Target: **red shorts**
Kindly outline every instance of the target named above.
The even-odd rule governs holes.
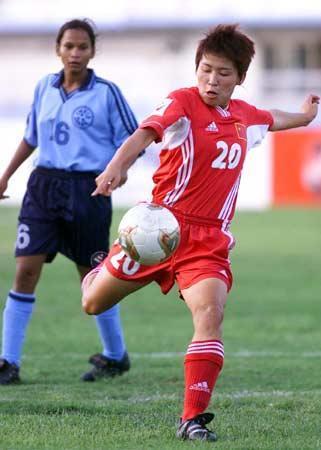
[[[181,230],[181,237],[179,246],[171,258],[162,263],[151,266],[142,265],[128,257],[121,248],[117,241],[113,245],[104,263],[108,271],[114,276],[119,279],[144,283],[155,281],[160,285],[161,289],[164,294],[168,293],[176,281],[180,291],[187,288],[204,279],[211,278],[218,278],[225,282],[229,291],[231,289],[233,281],[229,258],[229,251],[232,247],[234,243],[233,237],[230,233],[224,232],[218,226],[208,225],[198,223],[194,220],[182,219],[178,216]]]

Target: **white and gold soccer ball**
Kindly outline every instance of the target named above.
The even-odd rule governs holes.
[[[160,263],[164,261],[171,256],[178,246],[180,238],[180,229],[179,224],[173,213],[166,208],[162,206],[151,203],[140,203],[126,212],[121,221],[118,228],[119,242],[125,253],[132,259],[144,265],[152,265]]]

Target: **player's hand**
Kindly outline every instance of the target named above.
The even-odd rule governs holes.
[[[318,106],[320,102],[320,97],[316,95],[312,94],[310,94],[305,100],[301,108],[301,111],[306,115],[308,123],[309,123],[317,116],[318,110]]]
[[[94,196],[99,195],[110,196],[117,187],[121,186],[122,178],[122,171],[116,166],[109,164],[106,168],[95,180],[96,184],[96,188],[91,195]]]
[[[6,179],[2,178],[0,178],[0,200],[4,199],[9,198],[9,196],[4,194],[8,186],[8,181]]]
[[[128,180],[128,176],[127,171],[123,171],[121,175],[121,179],[119,185],[119,187],[123,186],[127,181]]]

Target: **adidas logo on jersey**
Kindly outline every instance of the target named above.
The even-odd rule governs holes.
[[[203,391],[209,393],[210,393],[210,390],[206,381],[202,382],[199,382],[194,384],[189,387],[190,390]]]
[[[218,128],[215,122],[213,120],[205,129],[205,131],[212,132],[217,132],[218,130]]]

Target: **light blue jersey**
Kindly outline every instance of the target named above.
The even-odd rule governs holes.
[[[97,173],[101,172],[112,158],[115,152],[128,136],[134,132],[138,125],[134,115],[118,87],[113,83],[96,76],[93,70],[89,69],[88,78],[82,87],[68,94],[62,88],[63,72],[48,75],[39,82],[35,90],[34,99],[28,118],[24,138],[28,144],[39,149],[39,155],[35,166],[73,171],[92,171]]]

